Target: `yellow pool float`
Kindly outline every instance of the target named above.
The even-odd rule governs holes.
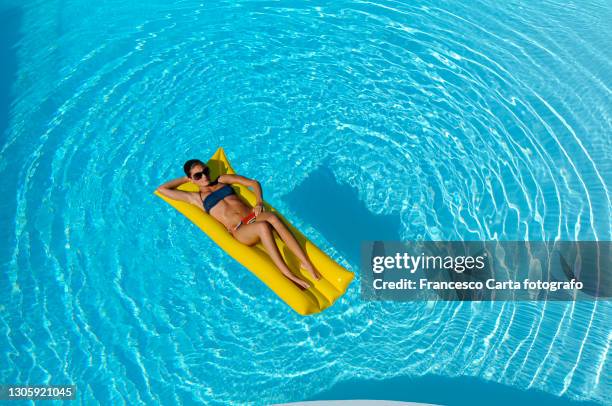
[[[344,294],[354,275],[328,256],[294,227],[277,211],[264,201],[265,210],[276,214],[290,230],[322,277],[318,281],[314,279],[305,271],[300,268],[298,260],[279,237],[277,233],[273,233],[282,256],[294,274],[309,282],[310,288],[302,290],[281,273],[260,243],[250,246],[238,242],[226,229],[222,224],[200,208],[188,203],[168,198],[156,191],[154,193],[192,221],[220,247],[236,260],[253,273],[295,311],[302,315],[318,313],[332,305],[338,298]],[[211,178],[215,179],[222,174],[235,174],[221,146],[207,163],[211,172]],[[237,184],[230,185],[241,198],[253,206],[256,200],[254,193],[245,186]],[[178,186],[178,190],[197,192],[199,187],[189,182]]]

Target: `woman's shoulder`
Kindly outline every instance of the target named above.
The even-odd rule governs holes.
[[[213,190],[219,190],[225,187],[231,187],[231,183],[227,182],[219,181],[220,177],[215,180],[216,181],[211,182],[210,186],[217,185],[218,187]]]

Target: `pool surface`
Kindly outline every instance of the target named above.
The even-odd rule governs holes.
[[[515,396],[526,404],[612,404],[611,302],[542,303],[363,302],[359,290],[359,245],[361,240],[611,240],[612,120],[610,114],[612,86],[612,7],[609,1],[562,2],[332,1],[149,2],[60,0],[6,1],[0,2],[0,212],[0,384],[76,384],[78,403],[127,404],[264,404],[351,397],[423,402],[474,405],[469,390],[494,401]],[[239,174],[261,181],[264,197],[322,250],[357,275],[344,298],[318,316],[299,317],[263,284],[152,192],[162,183],[182,175],[182,163],[189,158],[208,159],[221,145]],[[463,388],[461,395],[441,399],[431,388]]]

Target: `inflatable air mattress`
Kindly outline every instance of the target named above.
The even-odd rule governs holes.
[[[264,202],[265,210],[276,214],[291,231],[315,267],[322,276],[320,280],[315,280],[304,270],[300,269],[299,262],[277,234],[273,233],[282,256],[294,274],[310,283],[310,288],[302,290],[282,274],[274,264],[261,243],[251,246],[240,243],[229,233],[223,225],[202,209],[188,203],[168,198],[157,192],[153,192],[185,216],[205,233],[222,249],[256,276],[290,307],[301,315],[308,315],[320,312],[333,304],[338,298],[344,294],[354,275],[329,257],[289,223],[278,211]],[[223,174],[235,174],[222,148],[219,148],[208,162],[212,180]],[[244,185],[231,184],[237,195],[253,206],[256,200],[254,193]],[[197,185],[186,183],[176,189],[187,191],[198,192]]]

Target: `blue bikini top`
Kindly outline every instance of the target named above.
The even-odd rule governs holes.
[[[204,208],[207,213],[220,201],[224,199],[225,197],[236,193],[231,186],[226,184],[221,188],[215,191],[210,194],[203,200]],[[209,186],[214,185],[218,183],[218,179],[209,184]]]

